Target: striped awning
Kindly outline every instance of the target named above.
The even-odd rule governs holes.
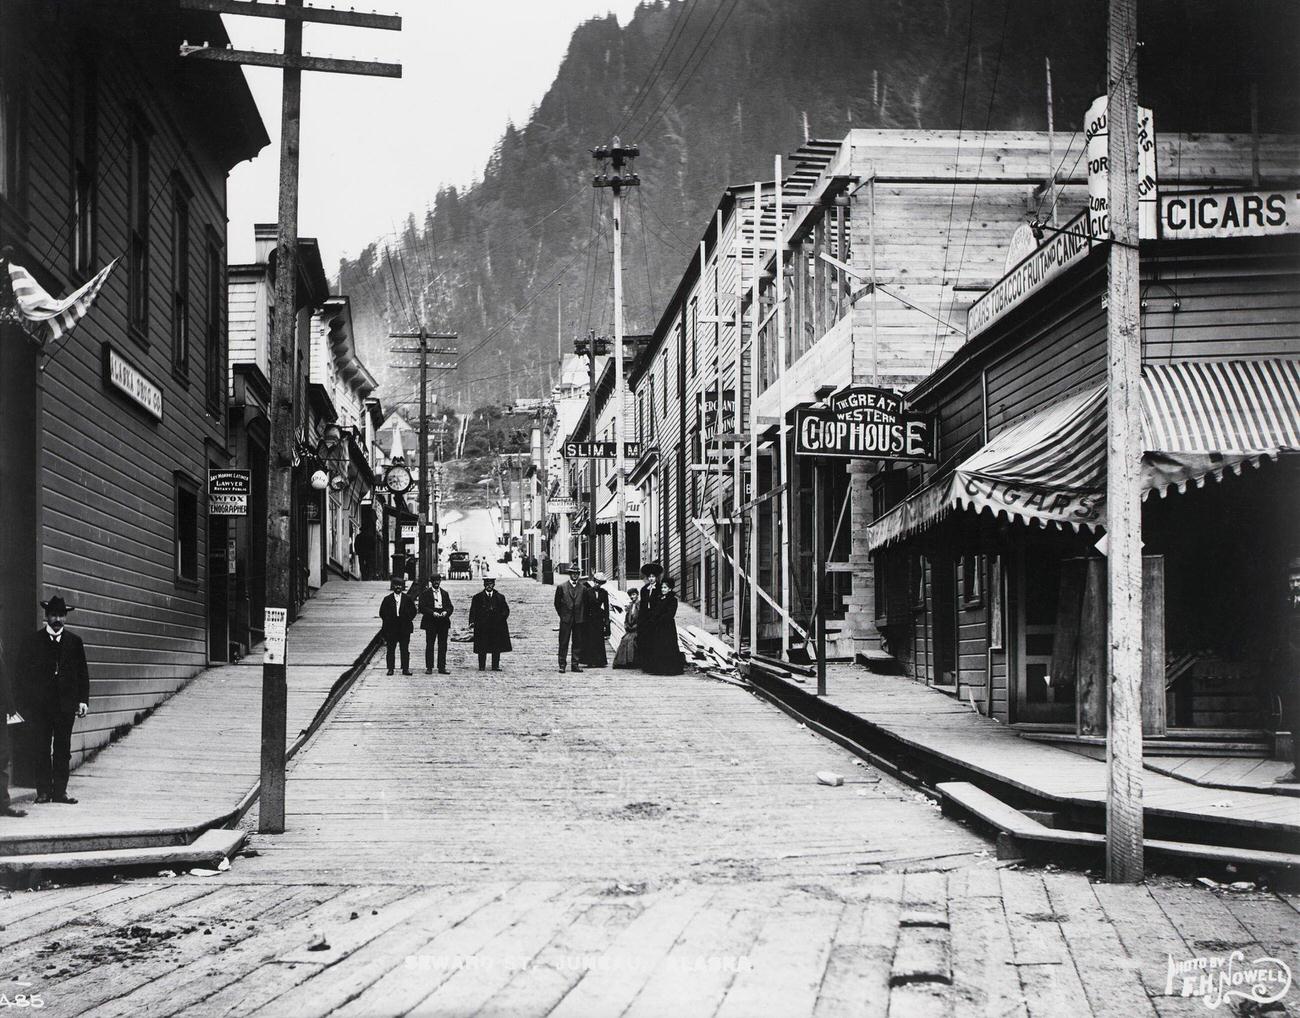
[[[1105,519],[1106,391],[1100,386],[1074,394],[1003,430],[940,482],[922,490],[876,522],[869,530],[869,545],[874,551],[931,525],[954,508],[967,508],[1034,525],[1100,529]],[[1143,456],[1143,497],[1200,485],[1289,450],[1300,450],[1300,360],[1210,361],[1148,365],[1144,368],[1142,390]]]

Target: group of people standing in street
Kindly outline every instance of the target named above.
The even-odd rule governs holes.
[[[402,674],[410,676],[410,643],[416,616],[420,616],[420,628],[426,633],[425,656],[425,674],[432,674],[436,666],[438,674],[447,674],[447,651],[454,608],[449,592],[442,588],[442,577],[434,573],[427,583],[417,582],[408,594],[402,578],[394,578],[390,592],[380,603],[381,635],[386,647],[387,675],[394,675],[399,653]],[[510,609],[507,601],[495,588],[496,578],[489,573],[482,575],[483,589],[471,598],[468,621],[480,671],[487,669],[490,658],[492,671],[500,671],[500,655],[512,650],[508,624]]]
[[[662,567],[653,561],[642,568],[643,585],[633,593],[626,612],[624,634],[614,656],[613,668],[638,668],[650,674],[682,674],[685,662],[678,645],[676,626],[677,599],[671,581],[664,578]],[[606,641],[611,634],[609,594],[604,588],[607,578],[604,573],[597,572],[588,577],[571,573],[567,582],[556,588],[555,609],[559,618],[558,662],[560,671],[579,671],[584,667],[607,668]]]

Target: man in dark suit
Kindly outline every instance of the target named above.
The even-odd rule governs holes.
[[[508,626],[509,606],[504,597],[495,590],[495,577],[490,573],[485,573],[482,578],[484,589],[472,597],[468,617],[468,623],[473,633],[473,649],[478,658],[479,671],[485,670],[487,658],[491,656],[491,667],[493,671],[500,671],[500,654],[513,650]]]
[[[582,670],[580,662],[581,640],[586,608],[586,585],[581,582],[578,572],[570,572],[568,582],[557,586],[554,597],[554,604],[559,620],[559,641],[558,648],[559,670],[562,674],[566,668],[566,658],[571,654],[572,671],[577,672]]]
[[[430,585],[421,592],[418,603],[421,620],[421,627],[426,633],[426,645],[425,654],[426,674],[432,674],[436,649],[437,670],[441,674],[447,674],[446,658],[451,616],[453,608],[449,593],[440,587],[442,577],[435,573],[430,580]]]
[[[77,635],[66,630],[67,614],[73,610],[60,595],[40,603],[46,614],[46,625],[25,640],[18,660],[15,696],[17,710],[31,727],[36,747],[35,769],[37,790],[36,802],[76,803],[76,799],[67,794],[71,753],[71,735],[76,718],[85,716],[88,710],[89,678],[83,642]]]
[[[409,643],[417,608],[415,601],[405,593],[405,582],[399,577],[392,580],[392,590],[381,602],[379,616],[382,621],[381,633],[386,645],[387,675],[394,675],[395,651],[400,645],[402,675],[411,675]]]

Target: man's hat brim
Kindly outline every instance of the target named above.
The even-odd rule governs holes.
[[[60,614],[66,614],[76,609],[72,606],[67,605],[61,597],[57,596],[47,601],[41,601],[40,605],[47,613]]]

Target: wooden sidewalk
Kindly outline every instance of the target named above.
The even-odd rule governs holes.
[[[0,820],[0,856],[6,855],[6,845],[47,839],[55,852],[75,839],[103,838],[106,842],[128,835],[201,829],[232,813],[259,778],[262,668],[260,652],[237,664],[214,667],[199,674],[131,732],[73,772],[68,792],[80,800],[75,806],[31,803],[31,790],[12,789],[28,817]],[[288,669],[288,741],[291,745],[325,701],[334,682],[356,661],[378,629],[377,609],[388,585],[333,580],[318,591],[289,630]]]
[[[913,748],[1037,796],[1088,807],[1104,807],[1106,796],[1106,764],[1102,762],[1052,745],[1020,737],[1014,729],[974,712],[971,706],[906,677],[883,675],[845,664],[828,667],[828,703],[858,717]],[[1144,772],[1144,801],[1146,813],[1193,824],[1204,820],[1263,829],[1291,839],[1300,835],[1300,805],[1292,797],[1200,786],[1149,769]]]

